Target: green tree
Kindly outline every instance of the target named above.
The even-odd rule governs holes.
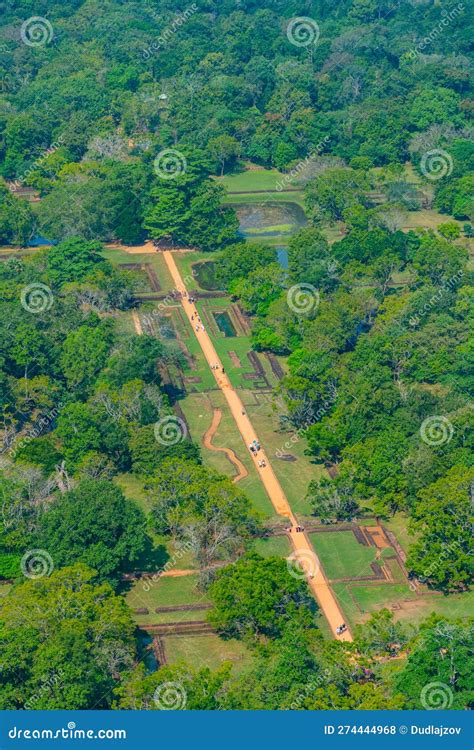
[[[94,573],[81,564],[53,572],[51,576],[25,582],[12,590],[2,606],[0,621],[0,640],[2,644],[2,669],[0,673],[0,707],[4,710],[17,710],[25,708],[50,710],[61,709],[77,710],[110,708],[112,691],[117,683],[117,678],[130,668],[136,655],[133,637],[135,626],[123,598],[115,596],[108,584],[94,585]]]
[[[78,237],[75,237],[60,243],[46,252],[46,264],[48,275],[54,286],[61,287],[65,282],[81,281],[92,271],[97,264],[103,263],[101,253],[102,245],[96,241],[86,241]]]
[[[86,391],[93,383],[106,361],[112,341],[113,335],[108,325],[100,325],[95,328],[84,326],[79,327],[76,331],[70,332],[64,342],[61,357],[61,366],[69,386],[80,391]]]
[[[462,710],[472,708],[474,697],[471,678],[474,665],[473,661],[472,646],[473,625],[472,620],[464,623],[433,616],[423,623],[412,645],[405,665],[395,677],[395,686],[405,698],[405,709],[452,709]]]
[[[120,489],[111,482],[104,480],[83,480],[72,490],[57,497],[41,518],[37,536],[37,544],[48,551],[57,567],[80,561],[97,571],[99,581],[107,580],[115,586],[120,581],[120,573],[137,559],[145,547],[146,539],[146,521],[144,515],[136,505],[126,499]]]
[[[471,531],[472,523],[471,495],[474,470],[459,466],[454,466],[441,478],[418,493],[418,501],[413,509],[412,530],[420,536],[410,549],[407,562],[408,567],[420,578],[435,587],[449,591],[465,589],[472,579],[473,569],[472,563],[473,543]]]
[[[290,575],[285,561],[274,557],[264,559],[256,553],[252,553],[239,560],[233,565],[218,572],[215,580],[209,588],[209,595],[213,603],[213,607],[208,616],[210,623],[222,634],[229,637],[256,639],[262,637],[279,638],[290,623],[298,623],[305,628],[314,625],[314,611],[315,605],[308,592],[306,582]]]

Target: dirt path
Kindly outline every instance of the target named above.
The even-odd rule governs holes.
[[[222,416],[222,410],[217,408],[214,410],[212,422],[209,428],[206,432],[203,438],[203,445],[209,450],[216,452],[223,452],[228,458],[238,473],[232,479],[233,483],[236,483],[248,476],[248,471],[232,449],[214,446],[212,443],[212,439],[218,429]]]
[[[132,310],[132,317],[134,324],[136,332],[138,335],[142,335],[143,331],[141,321],[138,313],[136,310]]]
[[[328,622],[335,637],[342,640],[353,640],[348,630],[340,635],[336,635],[336,628],[344,621],[344,617],[332,592],[311,543],[305,533],[296,532],[297,521],[263,447],[254,459],[257,472],[277,513],[287,518],[291,526],[290,538],[294,549],[292,554],[299,564],[307,573],[307,580]],[[174,283],[176,290],[182,294],[181,303],[210,367],[218,365],[218,369],[212,369],[216,381],[224,395],[247,449],[254,440],[258,440],[256,433],[239,396],[231,384],[227,374],[223,373],[221,364],[209,334],[197,323],[195,306],[189,302],[187,290],[175,262],[172,252],[163,250],[163,256]],[[265,466],[259,466],[258,462],[264,460]]]

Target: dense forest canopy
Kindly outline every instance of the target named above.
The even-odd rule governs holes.
[[[108,259],[105,244],[138,245],[147,240],[212,253],[219,293],[238,304],[248,320],[252,347],[285,363],[274,400],[283,430],[303,440],[316,468],[305,497],[319,526],[351,522],[364,512],[382,521],[400,513],[410,534],[406,570],[440,600],[467,594],[472,581],[472,499],[473,279],[469,249],[474,213],[468,2],[444,8],[434,0],[196,0],[177,9],[172,0],[2,1],[0,36],[0,244],[11,248],[0,264],[0,381],[2,442],[0,472],[0,579],[14,584],[0,607],[0,709],[7,709],[38,708],[159,709],[162,686],[178,682],[190,709],[416,709],[426,685],[449,685],[448,708],[472,708],[472,619],[434,615],[414,627],[398,621],[391,610],[366,611],[351,643],[327,640],[316,623],[318,608],[305,583],[291,576],[282,555],[261,556],[255,549],[269,522],[254,507],[251,487],[245,491],[203,460],[201,448],[175,413],[180,396],[162,374],[186,364],[182,349],[147,331],[138,337],[128,324],[137,307],[137,278]],[[150,574],[166,563],[169,546],[191,556],[210,625],[222,640],[233,639],[252,656],[240,673],[225,662],[216,669],[173,662],[152,671],[123,595],[124,580],[133,573]],[[277,192],[297,184],[307,224],[287,238],[287,266],[283,267],[273,244],[246,242],[220,178],[257,170],[278,170]],[[407,217],[426,209],[444,214],[436,226],[407,224]],[[174,418],[180,439],[166,443],[156,432]],[[46,693],[41,686],[46,669],[60,677]]]
[[[467,179],[472,153],[461,148],[469,136],[470,95],[468,57],[469,43],[468,8],[461,3],[444,16],[438,2],[398,2],[370,0],[339,2],[195,2],[177,11],[171,2],[41,3],[34,9],[40,20],[29,25],[30,3],[2,3],[3,25],[0,38],[0,172],[7,181],[38,189],[43,197],[33,216],[16,217],[5,194],[0,224],[0,235],[8,242],[24,242],[28,225],[57,240],[76,235],[134,242],[144,236],[144,228],[159,237],[166,231],[177,239],[208,247],[200,211],[209,206],[207,221],[214,221],[218,197],[204,175],[230,169],[239,158],[287,170],[316,149],[360,170],[404,163],[411,158],[417,168],[450,170],[436,197],[441,208],[465,220],[473,214]],[[175,199],[177,185],[164,182],[153,167],[159,153],[177,147],[181,155],[201,150],[204,156],[196,183]],[[448,148],[448,164],[423,163],[427,153]],[[180,213],[180,226],[158,219],[172,204]],[[235,229],[230,216],[228,227],[216,227],[214,242],[226,241]],[[292,29],[289,23],[294,16],[304,19]]]

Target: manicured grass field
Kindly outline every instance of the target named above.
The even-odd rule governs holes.
[[[414,600],[417,596],[409,588],[407,584],[369,584],[361,586],[350,583],[338,583],[331,586],[340,604],[348,623],[352,628],[355,624],[365,621],[370,614],[382,608],[388,608],[404,600]]]
[[[465,619],[473,617],[474,607],[474,590],[460,594],[451,594],[446,596],[442,594],[434,596],[425,596],[416,601],[416,607],[409,608],[396,613],[396,619],[406,620],[410,622],[417,623],[426,618],[433,612],[441,616],[447,617],[451,619]]]
[[[275,233],[284,234],[288,234],[292,232],[295,228],[293,224],[286,223],[288,224],[271,225],[260,228],[247,229],[246,232],[247,235],[256,235],[258,236],[267,234],[271,232]]]
[[[215,669],[226,661],[231,661],[235,667],[233,671],[238,672],[252,661],[252,655],[243,643],[235,639],[225,640],[214,634],[202,636],[168,636],[164,639],[167,661],[171,664],[182,661],[198,669],[205,668]]]
[[[415,625],[426,619],[433,613],[453,619],[463,619],[471,617],[474,607],[474,592],[468,592],[461,594],[442,595],[430,594],[420,596],[413,592],[406,583],[363,585],[347,583],[338,583],[331,586],[340,603],[348,622],[352,627],[356,624],[364,621],[374,612],[383,608],[393,609],[395,620]]]
[[[239,173],[226,175],[222,177],[215,177],[216,181],[224,186],[228,192],[252,192],[258,190],[275,190],[279,182],[284,179],[284,175],[275,169],[256,169],[252,170],[246,170]]]
[[[297,190],[299,191],[289,191],[258,193],[244,193],[236,195],[235,193],[228,193],[222,201],[223,205],[234,204],[238,198],[239,204],[255,204],[260,205],[266,202],[286,202],[290,201],[299,205],[304,209],[305,205],[304,195],[303,191]]]
[[[291,552],[291,547],[288,538],[285,536],[274,537],[262,538],[255,541],[254,546],[256,551],[264,557],[276,556],[281,557],[288,557]]]
[[[359,543],[351,531],[312,533],[310,538],[317,553],[320,558],[326,574],[330,580],[343,578],[374,575],[369,563],[375,561],[376,550],[373,546],[367,547]]]
[[[126,595],[126,600],[131,609],[146,607],[151,611],[157,607],[174,605],[178,606],[201,603],[209,603],[208,597],[196,588],[198,578],[197,574],[174,577],[160,577],[154,581],[148,581],[140,580],[136,581],[131,589]],[[168,617],[169,621],[180,620],[180,612],[177,617]],[[150,590],[146,591],[147,586]]]

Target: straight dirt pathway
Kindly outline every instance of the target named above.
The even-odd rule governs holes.
[[[332,633],[337,639],[351,641],[352,637],[348,629],[342,634],[336,634],[336,628],[344,622],[344,618],[323,571],[319,560],[305,532],[297,532],[298,524],[283,490],[278,480],[268,457],[262,448],[254,458],[256,470],[277,513],[289,519],[291,527],[289,536],[294,550],[291,557],[306,571],[308,583],[320,606],[330,626]],[[183,308],[219,387],[222,391],[247,449],[255,441],[260,442],[238,394],[234,389],[227,375],[223,372],[221,363],[211,339],[204,327],[197,319],[196,306],[190,302],[188,293],[171,251],[163,251],[163,256],[174,283],[176,291],[180,293]],[[258,465],[263,461],[265,465]]]

